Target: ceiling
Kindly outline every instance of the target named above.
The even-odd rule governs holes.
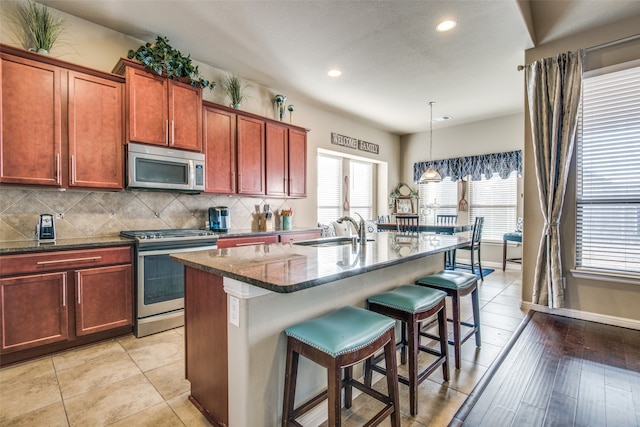
[[[336,1],[140,0],[37,0],[51,7],[145,41],[153,41],[157,35],[168,36],[171,45],[199,61],[232,73],[286,95],[290,103],[302,102],[314,104],[400,135],[426,131],[429,126],[429,101],[435,101],[433,118],[448,115],[454,119],[433,125],[448,126],[523,112],[524,74],[516,69],[524,60],[524,51],[536,45],[635,15],[640,16],[640,0],[558,1],[494,0],[442,1],[428,0]],[[457,20],[458,26],[448,33],[437,33],[434,26],[445,18]],[[340,78],[330,79],[326,73],[333,66],[344,71]]]

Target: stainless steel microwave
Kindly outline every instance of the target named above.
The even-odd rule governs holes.
[[[127,188],[138,189],[181,191],[196,193],[204,191],[205,154],[154,146],[133,143],[129,143],[127,150]]]

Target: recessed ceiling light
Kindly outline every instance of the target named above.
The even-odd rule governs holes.
[[[433,122],[439,122],[449,120],[450,120],[454,117],[447,115],[439,117],[436,118],[433,118]]]
[[[328,76],[331,77],[337,77],[341,76],[342,72],[340,70],[336,69],[332,69],[328,71]]]
[[[455,21],[451,20],[446,20],[441,22],[436,26],[436,30],[440,32],[445,32],[450,30],[456,27],[457,23]]]

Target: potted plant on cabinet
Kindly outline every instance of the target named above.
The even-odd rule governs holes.
[[[129,59],[135,59],[142,63],[144,66],[158,74],[174,80],[180,80],[187,79],[192,86],[197,87],[207,88],[211,90],[215,89],[216,83],[205,79],[200,76],[198,66],[193,64],[189,54],[186,57],[179,51],[175,49],[169,44],[169,40],[165,37],[158,36],[154,43],[148,43],[139,47],[136,51],[130,50],[127,55]]]
[[[54,14],[45,6],[30,0],[17,6],[16,15],[17,20],[23,32],[22,36],[23,48],[43,54],[48,54],[64,29],[65,25],[63,19]]]
[[[242,101],[246,100],[246,95],[243,93],[248,86],[244,84],[238,75],[228,75],[223,81],[222,86],[225,93],[230,98],[231,102],[230,106],[236,109],[240,108]]]

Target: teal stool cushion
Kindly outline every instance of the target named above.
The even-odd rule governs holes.
[[[328,354],[334,357],[364,348],[394,326],[395,320],[380,314],[356,307],[347,306],[329,313],[323,316],[291,326],[285,329],[286,335],[297,339],[302,342]]]
[[[505,241],[522,242],[522,232],[508,232],[510,233],[505,233],[503,236],[503,240]]]
[[[420,284],[426,284],[443,288],[455,290],[456,289],[462,289],[470,286],[478,280],[475,274],[452,270],[445,270],[422,278],[417,281]]]
[[[435,289],[413,285],[403,285],[390,291],[374,295],[368,298],[369,302],[411,313],[413,314],[428,310],[437,304],[446,297],[446,293],[442,291]]]

